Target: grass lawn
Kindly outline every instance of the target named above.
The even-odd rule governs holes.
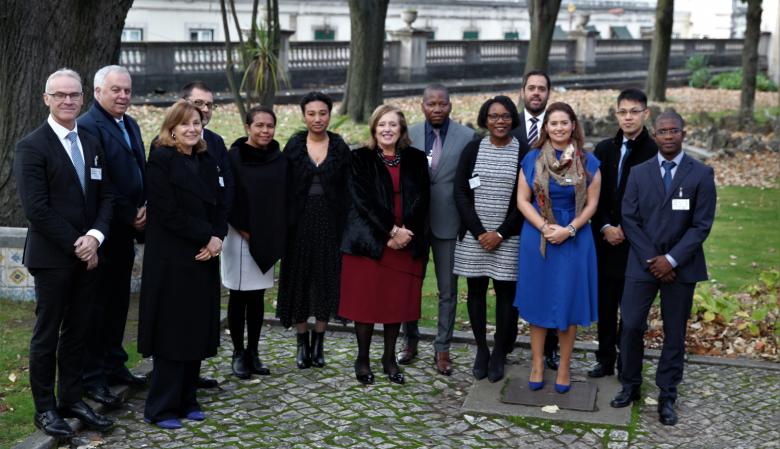
[[[34,430],[32,422],[34,411],[29,385],[28,364],[28,354],[30,339],[34,321],[34,302],[18,302],[6,300],[0,300],[0,430],[0,448],[8,447]]]

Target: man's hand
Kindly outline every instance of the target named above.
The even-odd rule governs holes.
[[[675,281],[676,277],[676,273],[672,270],[665,276],[661,278],[660,279],[661,282],[666,283],[671,283]]]
[[[89,271],[97,267],[98,263],[98,257],[96,253],[93,257],[86,261],[87,265],[86,270]]]
[[[86,262],[94,256],[96,256],[99,245],[98,240],[94,237],[89,235],[85,235],[78,238],[74,244],[76,256],[82,261]]]
[[[604,239],[610,244],[614,246],[620,244],[625,240],[625,236],[621,227],[617,226],[608,226],[603,232]]]
[[[651,274],[657,278],[657,279],[662,280],[671,272],[673,272],[673,268],[672,266],[664,255],[659,255],[647,260]]]
[[[486,251],[491,252],[495,250],[501,243],[502,239],[496,231],[491,231],[480,234],[478,238],[480,244]]]
[[[146,206],[141,206],[143,207],[138,208],[136,217],[133,223],[133,227],[138,231],[143,231],[145,227],[146,223]]]

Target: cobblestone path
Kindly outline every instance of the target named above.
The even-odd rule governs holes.
[[[229,375],[230,341],[225,336],[219,356],[207,362],[204,373],[221,380],[221,390],[200,390],[199,399],[209,419],[203,422],[187,422],[182,430],[170,431],[161,430],[142,422],[145,392],[138,392],[124,408],[112,413],[119,420],[115,429],[102,436],[101,448],[382,448],[780,448],[780,374],[776,371],[688,364],[677,407],[681,422],[675,427],[666,427],[658,423],[655,405],[641,404],[631,427],[623,428],[571,423],[563,425],[544,420],[516,418],[512,419],[464,414],[460,408],[473,380],[469,372],[474,349],[465,343],[453,346],[456,372],[452,377],[439,376],[433,368],[431,344],[421,344],[420,358],[411,366],[403,368],[408,382],[401,386],[392,384],[380,373],[381,335],[372,344],[373,369],[377,377],[376,385],[364,387],[355,382],[352,365],[356,347],[352,333],[328,333],[326,339],[327,367],[320,369],[298,370],[294,364],[294,335],[277,327],[264,327],[260,355],[272,371],[272,375],[241,382]],[[657,392],[653,382],[655,367],[648,361],[644,396],[655,399]],[[582,373],[593,363],[592,354],[577,353],[573,369]],[[526,362],[530,354],[519,348],[509,358],[514,363]],[[82,445],[91,435],[83,434]]]

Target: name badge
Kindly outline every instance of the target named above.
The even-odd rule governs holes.
[[[479,180],[479,175],[476,175],[469,179],[469,185],[472,190],[475,189],[481,185],[480,178]]]
[[[90,179],[93,180],[98,180],[98,181],[102,180],[102,168],[92,167],[90,169]]]
[[[432,156],[427,156],[428,164],[430,169],[432,166]]]
[[[224,178],[221,176],[218,177],[219,186],[224,188],[225,187],[224,182]]]
[[[672,210],[686,211],[690,210],[690,200],[688,199],[672,199]]]

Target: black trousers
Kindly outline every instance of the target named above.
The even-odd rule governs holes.
[[[200,361],[175,361],[155,356],[153,362],[153,370],[151,376],[151,382],[146,401],[144,418],[154,423],[170,419],[178,419],[193,411],[200,410],[196,395],[197,385],[200,369]]]
[[[122,373],[129,357],[123,347],[124,332],[128,313],[134,255],[134,229],[126,225],[116,225],[111,227],[109,235],[103,245],[99,270],[100,276],[90,329],[87,339],[87,351],[84,362],[83,382],[86,388],[94,387],[107,384],[107,376]]]
[[[599,346],[596,352],[596,358],[599,363],[606,367],[614,367],[617,357],[617,349],[620,337],[619,308],[624,289],[625,279],[604,276],[599,278],[598,293],[598,336]]]
[[[677,396],[677,385],[682,381],[685,350],[685,338],[687,321],[690,315],[695,283],[665,283],[639,280],[627,278],[625,282],[624,293],[621,304],[622,331],[621,336],[620,354],[622,365],[620,380],[625,388],[639,388],[642,382],[642,368],[644,349],[644,335],[647,329],[647,319],[650,308],[660,289],[661,311],[663,323],[664,340],[656,375],[656,384],[660,390],[659,398],[675,400]]]
[[[30,346],[30,384],[36,411],[40,413],[57,408],[57,403],[67,406],[82,399],[82,374],[86,332],[91,324],[90,315],[95,296],[96,285],[98,276],[96,270],[87,271],[85,263],[75,262],[70,268],[30,268],[35,281],[36,303],[36,320]],[[54,395],[55,378],[58,374],[57,391],[58,402]]]
[[[513,306],[516,290],[516,281],[501,281],[493,279],[493,286],[496,293],[496,305],[495,314],[496,330],[494,338],[494,347],[500,347],[503,352],[507,354],[507,349],[512,340],[512,336],[517,334],[517,309]],[[491,278],[485,277],[469,277],[467,281],[468,290],[467,303],[470,321],[477,345],[486,347],[486,300],[488,285]]]

